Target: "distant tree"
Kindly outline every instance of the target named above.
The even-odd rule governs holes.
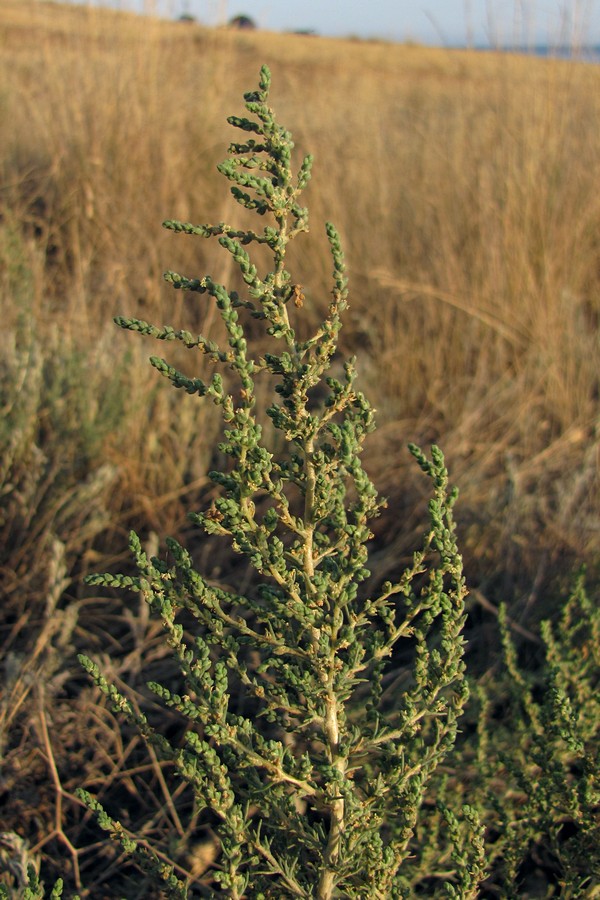
[[[230,27],[239,29],[244,30],[251,30],[256,29],[256,24],[253,19],[248,16],[244,15],[237,15],[230,19],[229,24]]]
[[[180,22],[195,23],[197,18],[190,12],[189,5],[189,0],[184,0],[182,7],[182,11],[178,19]]]

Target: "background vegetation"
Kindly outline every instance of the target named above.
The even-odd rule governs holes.
[[[128,529],[135,526],[153,552],[159,534],[185,538],[203,570],[242,585],[246,573],[191,531],[185,512],[207,501],[216,422],[210,409],[174,396],[147,367],[147,348],[116,331],[111,318],[121,313],[218,335],[219,324],[203,303],[175,293],[161,281],[165,268],[231,281],[230,259],[193,239],[176,238],[159,227],[166,217],[207,223],[232,217],[214,170],[232,136],[225,121],[263,61],[274,71],[276,110],[293,129],[300,151],[316,155],[314,179],[306,194],[314,228],[289,264],[306,293],[307,330],[328,305],[330,263],[317,223],[331,218],[342,234],[350,271],[351,306],[342,335],[342,352],[358,354],[361,385],[378,410],[378,429],[366,444],[365,466],[390,505],[376,524],[372,581],[395,577],[408,559],[424,521],[425,489],[405,447],[409,441],[440,444],[461,496],[455,513],[471,592],[467,659],[474,675],[482,673],[500,652],[495,610],[504,601],[526,665],[537,665],[540,619],[556,616],[574,567],[585,562],[592,595],[600,573],[599,473],[600,183],[600,69],[596,66],[530,58],[248,32],[208,31],[188,23],[166,23],[93,9],[6,0],[0,11],[0,411],[0,563],[2,576],[0,729],[2,829],[5,860],[41,858],[50,876],[69,867],[73,885],[82,880],[90,896],[145,896],[143,883],[134,887],[72,793],[82,780],[95,793],[110,792],[120,817],[143,839],[177,832],[181,847],[164,849],[185,871],[200,872],[211,852],[210,835],[195,836],[182,815],[186,800],[132,732],[123,731],[77,667],[76,652],[93,652],[116,684],[127,683],[147,709],[146,679],[165,679],[167,649],[143,605],[96,595],[81,583],[88,571],[125,569]]]

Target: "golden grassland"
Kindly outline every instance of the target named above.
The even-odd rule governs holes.
[[[174,396],[145,361],[157,348],[117,331],[110,319],[120,313],[218,335],[218,321],[203,299],[186,300],[162,283],[164,269],[231,279],[230,259],[207,242],[171,235],[159,227],[166,217],[201,222],[241,219],[215,167],[234,136],[224,117],[242,111],[241,94],[255,85],[262,62],[273,70],[273,105],[293,133],[299,153],[312,152],[317,160],[305,200],[311,211],[312,233],[297,242],[289,267],[305,290],[307,323],[326,308],[330,286],[324,221],[333,220],[343,236],[351,282],[351,305],[342,338],[342,352],[358,354],[363,387],[378,409],[378,428],[365,451],[368,470],[390,505],[378,523],[372,563],[374,580],[397,574],[423,525],[423,486],[406,450],[407,441],[440,443],[461,494],[457,514],[473,605],[470,626],[485,657],[496,640],[491,612],[504,599],[522,633],[532,635],[576,565],[585,561],[594,580],[599,569],[600,227],[600,67],[557,60],[291,35],[218,31],[91,8],[7,0],[0,6],[0,405],[0,528],[4,618],[0,634],[7,679],[0,706],[0,750],[6,753],[13,819],[45,859],[70,858],[74,873],[91,857],[72,848],[90,826],[70,795],[86,759],[88,783],[119,784],[124,794],[133,789],[128,770],[136,744],[122,745],[114,720],[71,665],[78,647],[113,656],[113,675],[136,688],[143,683],[142,660],[158,666],[166,655],[157,627],[139,611],[89,595],[80,580],[87,571],[123,568],[127,529],[133,525],[149,540],[186,531],[185,510],[206,499],[217,431],[214,415],[193,399]],[[156,801],[154,828],[164,828],[165,790],[157,761],[147,769]],[[199,557],[215,571],[231,566],[193,535]],[[69,751],[55,767],[49,717]],[[90,897],[109,889],[92,885]]]

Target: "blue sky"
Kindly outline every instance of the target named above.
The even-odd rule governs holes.
[[[214,25],[220,17],[243,13],[249,15],[262,27],[277,30],[313,29],[323,35],[353,34],[365,37],[373,36],[399,40],[410,39],[432,44],[479,43],[505,44],[558,43],[576,44],[600,42],[600,0],[154,0],[158,7],[165,2],[169,2],[175,15],[187,11],[203,22]]]

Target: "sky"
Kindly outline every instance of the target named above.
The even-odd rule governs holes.
[[[214,24],[238,14],[247,14],[261,27],[277,31],[311,29],[322,35],[351,35],[399,40],[411,40],[434,45],[479,44],[519,46],[539,43],[580,45],[600,43],[600,0],[130,0],[134,3],[160,6],[165,3],[175,17],[187,12],[204,24]],[[128,0],[118,0],[123,6]]]

